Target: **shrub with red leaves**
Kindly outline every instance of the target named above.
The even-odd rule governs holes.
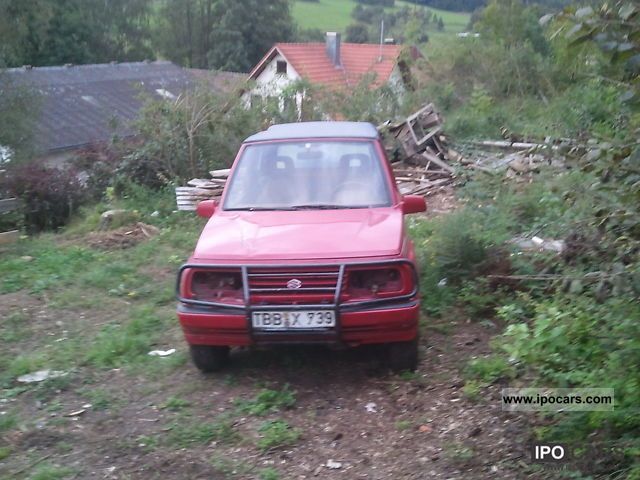
[[[71,168],[53,168],[32,162],[8,169],[2,181],[0,188],[4,195],[12,196],[18,198],[22,201],[26,228],[31,232],[58,228],[64,225],[86,197],[86,188],[80,180],[76,170]]]

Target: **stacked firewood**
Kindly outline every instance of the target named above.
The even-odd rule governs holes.
[[[219,198],[222,193],[231,169],[222,169],[209,172],[212,178],[208,179],[193,179],[186,183],[189,186],[180,187],[176,187],[176,198],[178,210],[195,211],[197,205],[200,201]]]

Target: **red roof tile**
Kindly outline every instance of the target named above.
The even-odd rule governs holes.
[[[381,86],[388,81],[394,67],[397,63],[402,47],[398,45],[387,45],[340,43],[341,67],[335,67],[327,56],[324,43],[277,43],[265,56],[250,74],[250,78],[256,78],[266,65],[278,52],[282,54],[297,72],[311,83],[330,87],[351,86],[356,85],[366,74],[375,73],[374,86]]]

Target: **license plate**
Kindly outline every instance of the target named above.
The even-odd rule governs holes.
[[[335,326],[335,312],[331,310],[299,310],[295,311],[274,311],[252,312],[252,324],[254,328],[264,330],[287,330],[306,329],[329,328]]]

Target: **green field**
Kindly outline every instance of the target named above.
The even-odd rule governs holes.
[[[345,28],[352,22],[351,12],[358,3],[354,0],[320,0],[317,2],[312,2],[301,0],[296,0],[293,4],[292,12],[295,19],[301,28],[308,29],[312,28],[327,31],[335,31],[344,32]],[[466,13],[451,12],[432,8],[429,8],[436,14],[442,17],[445,25],[445,32],[454,33],[463,31],[468,23],[470,15]],[[396,1],[396,8],[404,6],[414,6],[416,5],[401,1]]]

